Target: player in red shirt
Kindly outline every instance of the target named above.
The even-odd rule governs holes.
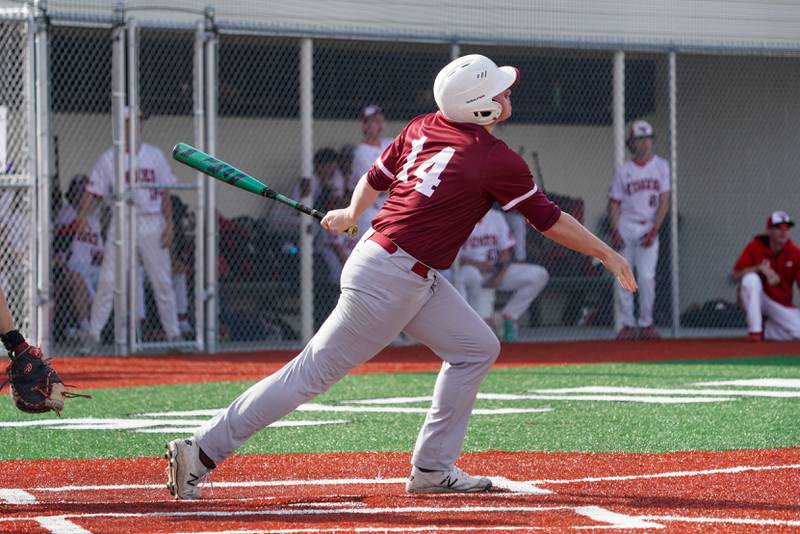
[[[745,248],[734,266],[734,278],[739,281],[739,300],[747,315],[748,335],[752,341],[769,340],[787,340],[800,339],[800,310],[793,306],[793,287],[796,282],[800,286],[800,251],[787,235],[794,223],[786,212],[776,211],[768,217],[766,234],[756,235]]]
[[[250,388],[221,414],[199,429],[192,438],[168,443],[169,487],[177,498],[198,498],[196,483],[213,465],[231,455],[247,438],[335,384],[352,369],[373,357],[401,332],[427,345],[444,361],[434,389],[432,406],[417,440],[406,490],[411,493],[477,492],[492,488],[489,478],[469,476],[456,466],[478,389],[501,348],[494,333],[437,269],[447,269],[479,220],[497,201],[505,211],[516,209],[544,235],[572,249],[597,257],[628,291],[634,291],[637,284],[626,260],[549,200],[534,184],[530,170],[521,157],[492,135],[493,127],[511,117],[511,89],[520,75],[515,67],[499,67],[482,55],[469,55],[450,62],[436,77],[434,95],[440,111],[413,118],[358,183],[348,208],[329,211],[320,223],[327,230],[341,233],[353,225],[381,191],[389,190],[389,197],[348,259],[341,276],[341,296],[335,309],[300,354],[282,369]]]

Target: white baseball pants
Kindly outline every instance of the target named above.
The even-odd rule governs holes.
[[[172,285],[172,271],[169,249],[161,248],[161,237],[165,224],[162,214],[138,214],[137,219],[137,250],[139,258],[150,281],[162,326],[168,339],[178,338],[180,335],[177,318],[175,295]],[[112,241],[115,230],[115,222],[113,218],[108,233],[110,237],[104,251],[104,257],[96,292],[92,302],[89,333],[95,338],[99,338],[101,332],[108,320],[113,306],[113,293],[116,249]]]
[[[624,256],[635,271],[638,284],[639,310],[638,327],[652,326],[653,322],[653,313],[655,297],[655,278],[659,247],[658,237],[650,247],[641,246],[640,240],[653,226],[653,222],[639,222],[621,218],[619,222],[619,232],[624,242],[624,246],[620,253]],[[615,293],[619,306],[619,310],[623,326],[634,327],[638,325],[634,315],[634,305],[633,294],[624,290],[617,280],[615,286]]]
[[[549,274],[545,268],[539,265],[514,263],[509,266],[500,284],[496,289],[514,292],[504,307],[501,313],[510,315],[512,319],[517,320],[527,309],[544,288],[549,280]],[[486,321],[493,317],[495,300],[495,289],[482,287],[489,275],[483,273],[476,267],[472,265],[461,265],[459,273],[458,289],[473,309]]]
[[[739,301],[746,313],[748,332],[763,332],[765,340],[783,341],[800,339],[800,311],[795,307],[787,307],[773,300],[764,292],[762,280],[756,273],[748,273],[742,277],[739,287]]]
[[[410,270],[417,261],[401,249],[391,254],[375,242],[367,239],[373,231],[369,230],[357,245],[344,267],[341,280],[342,292],[337,306],[300,354],[278,371],[255,384],[233,401],[230,406],[196,431],[195,437],[200,447],[216,463],[223,461],[255,433],[289,413],[301,404],[326,391],[355,367],[367,361],[390,343],[402,331],[430,347],[443,361],[434,389],[432,404],[417,440],[412,463],[418,467],[435,470],[448,470],[460,455],[470,415],[479,387],[499,353],[500,345],[495,335],[483,321],[467,304],[450,283],[433,269],[424,278]]]

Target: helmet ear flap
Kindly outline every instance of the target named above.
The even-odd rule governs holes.
[[[498,118],[502,112],[502,106],[496,101],[492,100],[487,106],[487,108],[478,111],[474,111],[475,121],[478,124],[489,124]]]

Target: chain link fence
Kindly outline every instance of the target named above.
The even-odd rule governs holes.
[[[323,211],[346,205],[357,179],[410,118],[436,109],[431,89],[436,72],[454,56],[478,52],[521,69],[521,80],[513,90],[514,117],[493,132],[526,160],[539,187],[604,241],[614,241],[615,227],[609,217],[609,193],[617,166],[633,156],[625,144],[625,125],[643,119],[653,126],[653,152],[666,161],[667,181],[656,185],[645,176],[636,187],[650,188],[649,203],[671,202],[650,252],[651,276],[646,262],[639,265],[639,281],[652,278],[632,301],[633,326],[652,326],[660,336],[739,336],[745,333],[744,316],[737,306],[732,266],[745,244],[763,229],[767,214],[780,208],[795,216],[795,116],[800,62],[796,56],[677,54],[437,43],[406,43],[272,35],[219,29],[217,51],[211,58],[198,56],[198,31],[147,24],[137,30],[136,53],[127,57],[126,99],[142,112],[136,137],[162,154],[176,184],[166,193],[156,181],[136,180],[130,193],[154,199],[157,208],[145,213],[131,200],[130,267],[125,283],[130,297],[130,350],[138,351],[180,346],[219,349],[300,347],[337,304],[340,273],[354,241],[321,232],[317,223],[284,205],[203,179],[170,158],[171,146],[180,141],[212,145],[214,155],[261,179],[277,191]],[[97,211],[93,243],[69,235],[81,186],[114,141],[112,94],[112,27],[107,24],[83,25],[50,25],[51,149],[54,157],[52,319],[49,326],[57,353],[76,354],[86,345],[81,333],[92,316],[91,298],[108,245],[109,212]],[[547,283],[508,329],[502,318],[514,291],[497,289],[486,317],[503,337],[519,340],[612,339],[630,322],[626,306],[615,293],[615,282],[598,263],[550,243],[512,212],[504,217],[515,240],[511,253],[517,262],[538,265],[547,271]],[[9,223],[4,226],[7,254],[0,264],[15,315],[29,329],[35,284],[31,238],[33,181],[27,170],[30,132],[27,126],[26,23],[5,20],[0,22],[1,62],[7,75],[0,81],[0,126],[5,125],[5,171],[0,177],[0,212]],[[141,251],[161,248],[164,218],[174,220],[167,274],[140,266]],[[114,341],[114,321],[105,321],[100,339],[107,345]],[[79,240],[90,250],[83,267],[75,267]],[[458,264],[447,275],[457,284],[462,273]],[[215,70],[198,73],[198,66],[209,59]],[[206,95],[216,95],[214,108],[203,105]],[[147,174],[144,158],[139,158],[139,177]]]
[[[31,165],[35,149],[32,144],[31,106],[34,98],[32,85],[32,29],[29,21],[0,21],[0,71],[4,72],[0,80],[0,247],[5,252],[0,259],[0,285],[5,293],[12,316],[20,330],[29,331],[34,328],[33,319],[36,299],[34,271],[33,266],[35,261],[33,232],[35,198],[34,181]]]

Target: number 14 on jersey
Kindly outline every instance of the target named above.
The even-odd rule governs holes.
[[[415,169],[413,173],[419,180],[414,186],[415,190],[428,197],[432,196],[435,188],[441,181],[438,176],[444,171],[455,151],[452,147],[446,147],[433,156],[424,161]],[[406,163],[397,177],[397,179],[404,182],[408,181],[408,172],[414,165],[418,156],[428,138],[424,136],[420,138],[412,141],[412,148],[407,158]]]

